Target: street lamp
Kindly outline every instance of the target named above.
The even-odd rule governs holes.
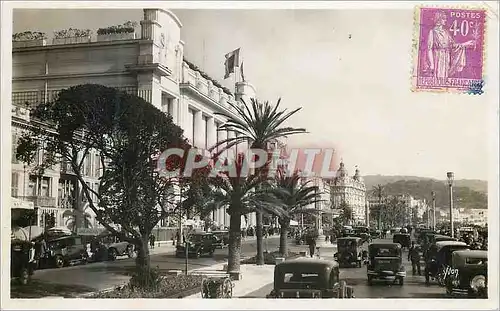
[[[447,177],[449,188],[449,196],[450,216],[450,229],[451,233],[450,236],[453,237],[454,237],[453,217],[453,189],[454,173],[452,172],[447,172]]]
[[[431,192],[432,198],[432,204],[433,216],[432,220],[433,219],[433,229],[435,232],[436,228],[436,213],[435,196],[435,192],[433,191]]]

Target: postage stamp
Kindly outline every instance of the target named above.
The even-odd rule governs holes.
[[[427,7],[417,7],[415,13],[415,26],[414,58],[412,82],[413,91],[434,91],[455,92],[473,94],[482,94],[483,81],[485,27],[486,23],[486,11],[482,9],[470,9]]]

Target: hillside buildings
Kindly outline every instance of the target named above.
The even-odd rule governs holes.
[[[91,36],[56,38],[49,44],[46,39],[13,42],[12,121],[12,196],[18,207],[22,204],[27,208],[34,208],[37,214],[34,224],[44,226],[48,214],[57,226],[70,226],[73,217],[70,212],[77,208],[89,214],[88,226],[97,226],[96,220],[80,192],[80,188],[67,163],[62,163],[40,177],[30,174],[30,167],[15,160],[15,147],[22,130],[37,125],[30,121],[26,105],[30,106],[53,99],[62,89],[86,83],[99,84],[117,88],[140,96],[162,111],[171,115],[174,122],[184,129],[184,136],[197,148],[207,148],[228,137],[234,137],[235,133],[217,131],[218,127],[227,121],[224,117],[215,114],[223,112],[236,117],[234,112],[228,104],[242,98],[255,97],[255,89],[246,82],[236,83],[234,94],[200,71],[195,66],[184,59],[184,43],[180,38],[182,23],[172,12],[159,9],[144,9],[144,16],[138,32],[127,32],[98,35],[95,41]],[[85,180],[93,189],[97,189],[100,172],[99,154],[91,153],[84,161]],[[212,219],[217,225],[229,226],[229,217],[223,208],[212,213]],[[253,213],[249,218],[247,226],[256,223]],[[44,150],[39,150],[36,161],[41,161]],[[235,146],[234,151],[245,150],[246,146]],[[167,226],[169,221],[165,220],[159,225]]]

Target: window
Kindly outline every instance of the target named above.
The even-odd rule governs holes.
[[[30,176],[29,179],[27,191],[26,195],[29,196],[36,196],[37,194],[37,178],[34,176]]]
[[[100,164],[101,159],[100,155],[96,154],[94,156],[94,177],[100,177],[100,168],[101,162]]]
[[[91,168],[92,154],[90,153],[88,153],[85,158],[84,163],[84,175],[87,176],[91,176]]]
[[[11,195],[12,197],[16,197],[18,196],[18,192],[19,174],[17,173],[12,173],[11,188]]]
[[[39,195],[45,197],[50,197],[50,178],[48,177],[42,177],[40,185],[40,191]]]
[[[12,133],[12,158],[11,160],[13,164],[16,164],[20,162],[17,160],[16,153],[17,149],[18,137],[15,133]]]

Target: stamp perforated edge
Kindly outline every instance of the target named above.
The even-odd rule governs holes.
[[[488,8],[480,6],[446,5],[419,5],[414,7],[413,22],[413,30],[411,60],[410,77],[411,91],[417,93],[423,92],[440,93],[466,94],[471,95],[481,95],[479,94],[471,94],[466,91],[454,88],[444,87],[433,89],[417,89],[417,81],[418,77],[416,71],[417,69],[420,44],[419,36],[420,38],[420,12],[422,8],[450,9],[467,10],[484,11],[483,37],[482,56],[481,80],[483,81],[483,90],[487,83],[485,77],[485,69],[487,65],[486,50],[487,42]]]

